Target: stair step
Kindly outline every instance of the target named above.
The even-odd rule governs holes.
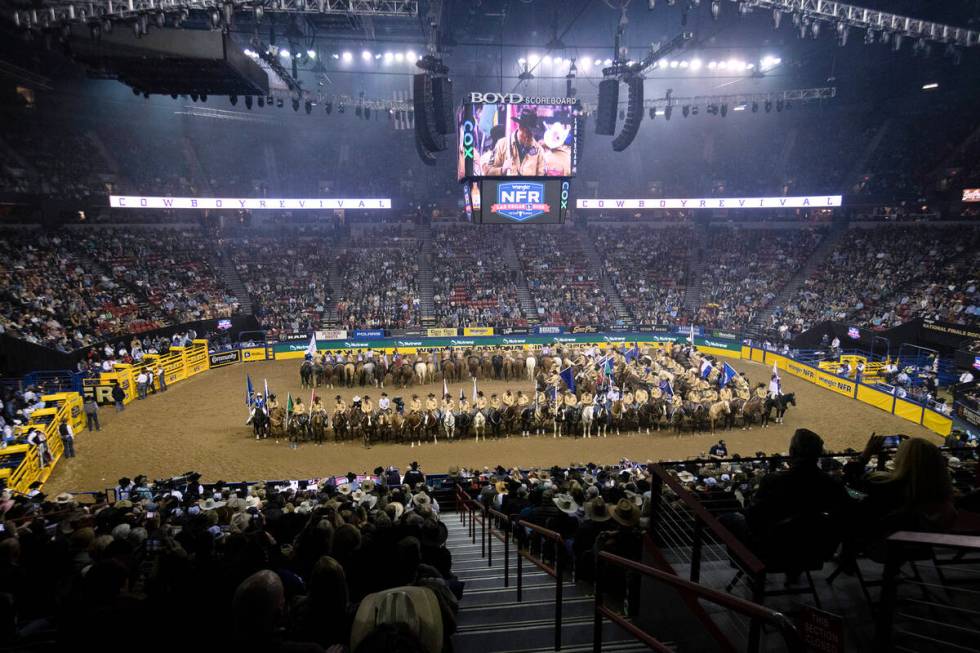
[[[475,629],[457,633],[454,637],[454,649],[461,651],[471,652],[524,653],[537,650],[544,651],[553,651],[554,635],[554,623],[552,618],[526,623],[505,622],[498,624],[491,624]],[[593,615],[587,615],[563,620],[562,625],[562,651],[573,650],[580,646],[582,650],[591,650],[593,639]],[[605,622],[603,626],[603,650],[608,652],[615,643],[634,645],[638,642],[613,623]],[[514,630],[519,628],[519,635]]]

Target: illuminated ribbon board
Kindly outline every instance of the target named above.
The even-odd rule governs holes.
[[[212,198],[125,196],[109,195],[110,207],[128,209],[213,209],[236,210],[336,210],[341,209],[368,210],[391,209],[391,198],[372,198],[368,199],[354,198],[314,198],[304,199],[282,198],[238,198],[232,197]]]
[[[577,209],[605,210],[618,209],[741,209],[822,208],[842,207],[842,195],[826,196],[713,198],[681,198],[623,199],[577,199]]]

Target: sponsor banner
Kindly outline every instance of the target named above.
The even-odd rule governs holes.
[[[559,334],[564,332],[564,328],[560,326],[539,326],[534,328],[535,333],[544,334]]]
[[[842,195],[833,195],[829,196],[760,197],[657,199],[597,199],[585,198],[577,200],[576,205],[579,209],[609,210],[614,209],[736,209],[740,208],[763,209],[840,207],[842,203]]]
[[[429,337],[451,337],[457,335],[457,328],[430,328],[426,330]]]
[[[593,333],[598,333],[598,328],[594,326],[582,325],[584,326],[573,326],[570,332],[574,334]]]
[[[608,327],[608,331],[617,332],[624,332],[629,330],[629,327],[625,325],[612,325]]]
[[[965,405],[961,404],[957,404],[956,407],[957,414],[965,421],[975,426],[980,427],[980,413]]]
[[[132,196],[109,195],[110,206],[114,208],[145,209],[197,209],[264,210],[335,210],[346,209],[375,210],[392,208],[390,198],[353,199],[317,198],[296,199],[290,198],[239,198],[235,197],[211,198]]]
[[[738,340],[740,336],[736,334],[728,332],[718,331],[711,331],[711,337],[717,338]]]
[[[315,331],[315,336],[316,340],[342,340],[347,338],[348,334],[346,330],[332,329],[320,330]]]
[[[83,387],[83,394],[85,398],[94,398],[99,405],[109,405],[114,403],[112,396],[113,385],[87,385]]]
[[[254,347],[250,348],[245,348],[241,349],[241,359],[246,362],[266,360],[266,351],[265,347]]]
[[[949,323],[924,320],[922,324],[923,328],[942,333],[959,336],[976,340],[980,339],[980,332],[969,328],[965,326]]]
[[[396,336],[415,337],[420,337],[426,335],[426,331],[422,329],[401,329],[401,330],[394,331],[392,335]]]
[[[494,329],[491,327],[467,327],[463,329],[463,335],[468,336],[490,336],[494,335]]]
[[[209,354],[210,362],[210,367],[218,367],[233,364],[239,362],[240,358],[240,353],[238,349],[230,351]]]
[[[776,359],[781,367],[793,375],[842,395],[854,398],[856,391],[856,382],[834,375],[787,358],[778,357],[771,357]]]
[[[530,333],[530,329],[526,327],[507,327],[500,329],[500,330],[503,335],[507,335],[518,334],[525,335]]]
[[[352,337],[356,339],[377,339],[384,338],[385,334],[383,329],[375,329],[371,330],[355,330]]]

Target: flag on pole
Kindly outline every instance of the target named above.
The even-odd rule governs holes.
[[[778,377],[779,373],[778,374],[778,369],[776,361],[774,360],[773,364],[772,373],[773,375]]]
[[[659,384],[659,386],[664,395],[668,396],[672,398],[674,395],[670,381],[666,379],[662,379]]]
[[[305,353],[305,358],[312,359],[316,355],[317,351],[316,343],[315,334],[310,336],[311,338]]]
[[[634,343],[634,345],[632,349],[626,351],[625,356],[627,363],[639,358],[640,352],[638,347],[638,343]]]
[[[443,382],[443,397],[449,396],[449,394],[447,381],[444,377]]]
[[[693,323],[690,327],[690,333],[688,339],[691,345],[693,346],[695,342],[695,335],[694,326]]]
[[[269,395],[269,389],[267,379],[263,378],[264,384],[264,398],[267,402],[268,401]]]
[[[476,377],[473,377],[473,383],[472,400],[475,404],[477,400],[478,396],[477,382]]]
[[[719,378],[719,383],[720,387],[725,387],[732,379],[736,377],[737,373],[726,361],[723,365],[722,373]]]
[[[700,374],[701,378],[706,379],[710,375],[712,368],[711,362],[704,358],[701,363],[700,370]]]
[[[551,400],[554,401],[557,399],[557,386],[553,386],[555,385],[549,387],[550,395]]]
[[[291,415],[294,411],[294,405],[293,400],[290,393],[288,393],[287,398],[286,409],[287,417]]]
[[[564,370],[560,372],[559,376],[565,383],[569,391],[576,393],[576,388],[573,369],[572,367],[569,367]]]
[[[461,388],[460,387],[459,398],[459,403],[460,401],[461,405],[465,398],[465,394],[463,389]]]
[[[246,377],[246,395],[245,402],[246,406],[251,407],[254,400],[254,389],[249,374]]]

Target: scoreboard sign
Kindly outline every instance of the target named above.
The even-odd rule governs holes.
[[[528,179],[508,180],[486,180],[482,181],[480,194],[484,197],[482,204],[482,211],[477,210],[474,202],[473,212],[475,219],[482,223],[507,224],[564,223],[567,206],[567,180],[532,180]]]

